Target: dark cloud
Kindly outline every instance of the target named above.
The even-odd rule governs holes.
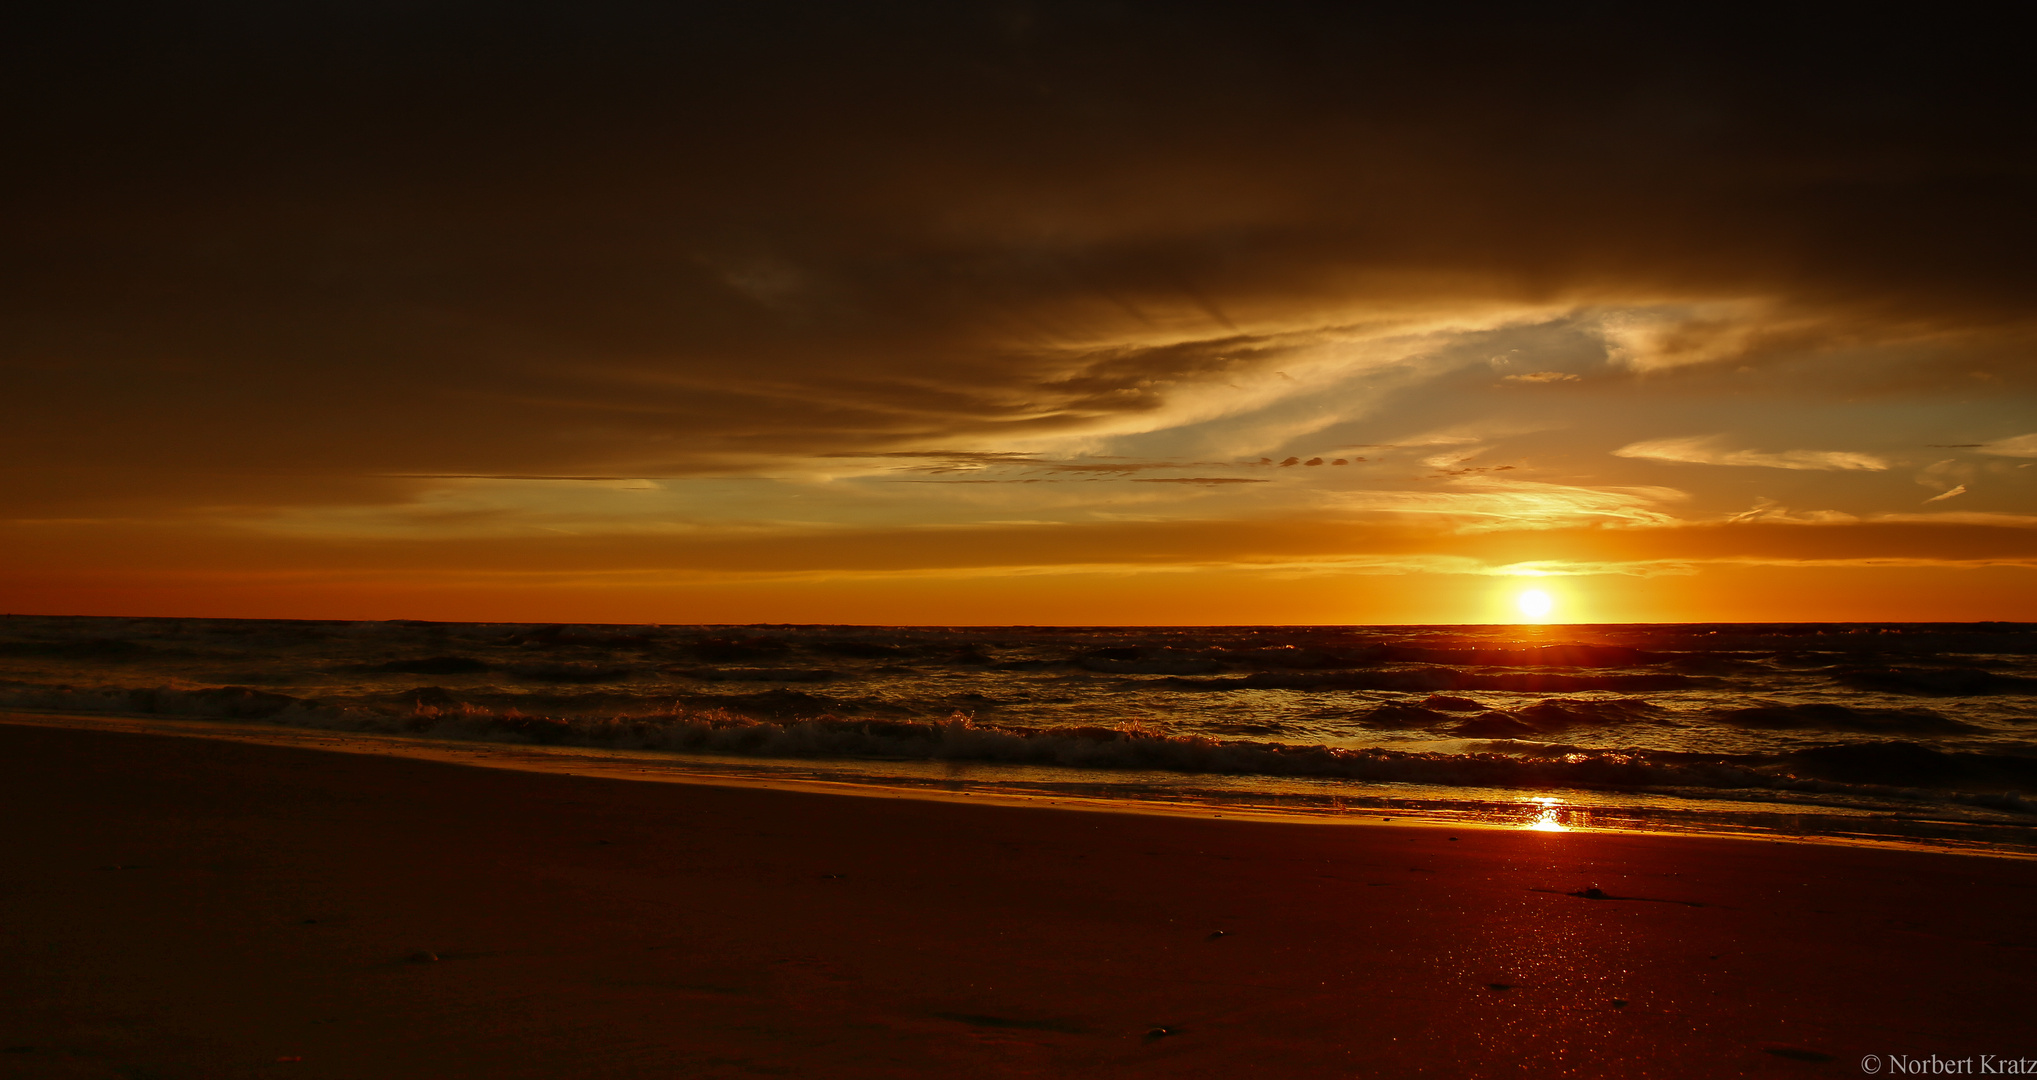
[[[945,435],[1057,431],[1158,408],[1179,390],[1279,362],[1284,339],[1251,328],[1317,320],[1350,304],[1607,294],[1772,295],[1785,305],[1843,311],[1857,334],[1878,326],[2022,323],[2030,293],[2032,135],[2016,38],[1974,16],[1888,20],[1584,6],[1522,14],[1461,8],[1402,13],[1279,5],[576,5],[571,9],[431,4],[200,4],[49,13],[10,33],[5,301],[9,450],[81,461],[230,465],[256,440],[269,460],[321,471],[573,472],[616,461],[708,470],[745,456],[879,447]],[[1665,353],[1705,349],[1734,328],[1697,320],[1664,337]]]

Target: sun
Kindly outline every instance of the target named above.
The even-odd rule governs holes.
[[[1554,601],[1548,592],[1538,589],[1529,589],[1519,593],[1516,598],[1516,604],[1521,613],[1530,621],[1542,621],[1550,616],[1555,606]]]

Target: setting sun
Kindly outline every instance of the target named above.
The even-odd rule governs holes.
[[[1555,607],[1553,598],[1546,592],[1538,589],[1530,589],[1519,593],[1516,599],[1517,606],[1521,613],[1529,619],[1538,621],[1548,618]]]

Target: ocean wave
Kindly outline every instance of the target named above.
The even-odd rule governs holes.
[[[1383,658],[1383,649],[1333,650],[1289,644],[1256,645],[1236,646],[1221,651],[1224,659],[1252,667],[1280,669],[1318,669],[1356,666]]]
[[[1497,648],[1459,649],[1410,646],[1387,646],[1380,650],[1384,659],[1392,661],[1488,667],[1573,667],[1590,668],[1647,666],[1664,661],[1665,655],[1622,646],[1577,644],[1563,644],[1524,648]]]
[[[170,650],[126,640],[101,637],[75,640],[39,641],[0,641],[0,656],[11,657],[112,661],[158,658],[182,655],[182,650]]]
[[[194,689],[140,688],[77,690],[65,688],[16,687],[0,693],[0,707],[150,714],[216,719],[271,720],[290,710],[307,717],[317,710],[315,705],[297,697],[239,686]]]
[[[1781,760],[1799,772],[1816,777],[1853,784],[1898,785],[1921,787],[1969,787],[1978,786],[2037,789],[2037,759],[2010,755],[1942,751],[1909,741],[1819,746],[1783,755]]]
[[[1878,667],[1849,669],[1832,672],[1831,678],[1842,686],[1885,693],[1925,696],[1982,696],[2037,693],[2037,679],[2003,674],[1971,667],[1923,668]]]
[[[1129,647],[1097,650],[1079,656],[1075,662],[1084,669],[1100,673],[1154,675],[1198,675],[1213,674],[1224,670],[1224,664],[1197,652],[1167,648],[1147,648]]]
[[[1928,709],[1892,709],[1857,707],[1828,703],[1798,703],[1762,702],[1754,706],[1714,711],[1710,716],[1717,721],[1737,727],[1765,730],[1827,730],[1878,733],[1957,733],[1983,730]]]
[[[1514,710],[1494,710],[1457,722],[1451,730],[1461,737],[1523,739],[1561,734],[1577,727],[1597,727],[1655,720],[1660,717],[1662,710],[1648,702],[1636,699],[1568,699],[1550,698]]]
[[[1350,716],[1350,720],[1362,727],[1380,730],[1426,730],[1439,727],[1454,718],[1449,714],[1429,707],[1425,703],[1388,702]]]
[[[482,660],[464,656],[445,655],[409,660],[392,661],[371,665],[364,665],[356,669],[366,673],[419,674],[435,675],[480,673],[493,670],[494,665]]]
[[[408,713],[346,708],[243,687],[216,687],[196,690],[12,691],[0,696],[0,704],[60,710],[115,712],[264,721],[298,727],[404,733],[440,738],[786,758],[870,758],[1045,765],[1073,768],[1300,777],[1496,788],[1789,792],[1946,800],[2021,812],[2037,812],[2022,791],[2037,791],[2037,758],[1939,751],[1912,743],[1876,743],[1812,748],[1779,755],[1735,755],[1487,744],[1492,749],[1462,753],[1309,745],[1165,733],[1141,724],[1024,729],[981,723],[959,714],[943,719],[874,719],[816,715],[770,721],[713,708],[601,717],[555,717],[486,710],[464,703],[433,705],[416,698]],[[1638,701],[1550,701],[1505,715],[1571,721],[1645,715],[1655,707]]]
[[[507,665],[505,670],[516,679],[535,682],[570,683],[593,683],[617,681],[631,677],[636,672],[633,668],[590,661],[528,661]]]
[[[837,639],[812,640],[805,645],[808,650],[824,654],[859,659],[890,659],[908,657],[914,654],[914,650],[901,645],[876,642],[864,639]]]
[[[1594,691],[1627,692],[1652,692],[1720,685],[1722,680],[1710,677],[1663,673],[1611,674],[1571,674],[1548,672],[1465,672],[1443,666],[1381,670],[1356,670],[1305,672],[1263,672],[1236,678],[1170,678],[1160,684],[1173,689],[1208,692],[1269,689],[1334,690],[1555,692],[1560,693]]]
[[[777,658],[791,650],[791,645],[783,639],[762,636],[740,637],[702,636],[685,644],[682,649],[699,659],[713,663],[723,663]]]
[[[772,682],[785,683],[807,683],[829,681],[840,677],[836,671],[821,669],[744,667],[732,668],[693,668],[671,667],[664,669],[666,673],[704,681]]]

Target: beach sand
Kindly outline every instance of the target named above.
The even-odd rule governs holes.
[[[158,1078],[1141,1076],[1860,1076],[1862,1055],[2037,1055],[2029,991],[2037,962],[2037,861],[1738,839],[1173,817],[583,777],[125,731],[46,726],[0,723],[0,1076]]]

